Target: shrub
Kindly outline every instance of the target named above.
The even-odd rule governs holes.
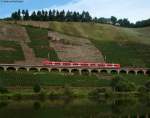
[[[41,106],[40,102],[34,102],[33,107],[35,110],[38,110],[42,107]]]
[[[6,88],[2,86],[0,86],[0,93],[3,94],[8,93],[8,92],[7,88]]]
[[[21,100],[22,99],[22,95],[19,93],[17,93],[13,95],[13,98],[16,100]]]
[[[50,100],[51,99],[60,97],[60,94],[58,94],[52,91],[49,95]]]
[[[41,100],[45,100],[46,98],[46,93],[42,91],[43,92],[39,93],[39,99]]]
[[[140,88],[139,86],[138,92],[142,93],[143,94],[148,92],[147,88],[145,86],[141,86]]]
[[[123,80],[124,79],[119,76],[117,76],[111,81],[110,85],[114,91],[115,89],[116,91],[116,86],[119,81]]]
[[[117,91],[122,92],[135,91],[136,89],[135,83],[131,82],[128,80],[117,77],[118,78],[113,79],[111,83],[111,86],[113,90]]]
[[[41,90],[41,89],[40,85],[37,84],[33,86],[33,90],[35,93],[39,93]]]
[[[112,89],[106,89],[105,93],[105,97],[108,97],[106,98],[111,97],[113,96],[113,92]]]
[[[90,97],[99,98],[101,93],[103,93],[107,90],[102,89],[104,90],[97,88],[99,89],[96,89],[90,92],[89,95]]]
[[[145,85],[146,88],[149,92],[150,90],[150,81],[148,81]]]
[[[64,91],[64,96],[71,97],[73,96],[73,91],[72,91],[70,86],[66,85],[65,84]]]

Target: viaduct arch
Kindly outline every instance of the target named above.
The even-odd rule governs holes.
[[[86,75],[99,74],[124,74],[141,75],[149,75],[150,77],[150,68],[129,68],[113,69],[105,69],[89,68],[75,68],[55,67],[42,66],[34,65],[21,65],[5,64],[0,64],[0,71],[12,71],[27,72],[31,72],[29,71],[34,72],[58,72],[74,74],[82,74]]]

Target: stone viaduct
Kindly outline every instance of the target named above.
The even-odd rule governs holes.
[[[100,68],[102,69],[96,68],[74,68],[55,66],[53,66],[49,67],[51,66],[35,65],[22,65],[6,64],[0,64],[0,71],[18,71],[22,72],[20,71],[35,72],[58,72],[74,74],[89,74],[89,75],[101,73],[104,74],[127,74],[142,75],[140,74],[146,75],[150,75],[150,68],[128,68],[112,69],[104,69]]]

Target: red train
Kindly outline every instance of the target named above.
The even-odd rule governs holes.
[[[104,68],[119,69],[121,67],[120,64],[116,64],[102,63],[94,63],[80,62],[58,62],[45,60],[45,61],[42,62],[43,65],[47,66],[62,67],[71,67],[72,68],[77,67],[80,68],[78,67],[85,68]]]

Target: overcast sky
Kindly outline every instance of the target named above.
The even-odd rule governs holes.
[[[67,11],[68,10],[76,11],[80,11],[80,12],[84,10],[87,11],[89,11],[92,16],[95,17],[106,17],[115,16],[119,18],[127,18],[132,22],[139,21],[137,20],[142,20],[150,18],[150,0],[24,0],[24,2],[20,3],[8,3],[0,2],[0,15],[1,19],[3,17],[9,16],[11,12],[12,12],[19,9],[28,9],[31,11],[41,9],[58,9],[62,10],[63,9]]]

